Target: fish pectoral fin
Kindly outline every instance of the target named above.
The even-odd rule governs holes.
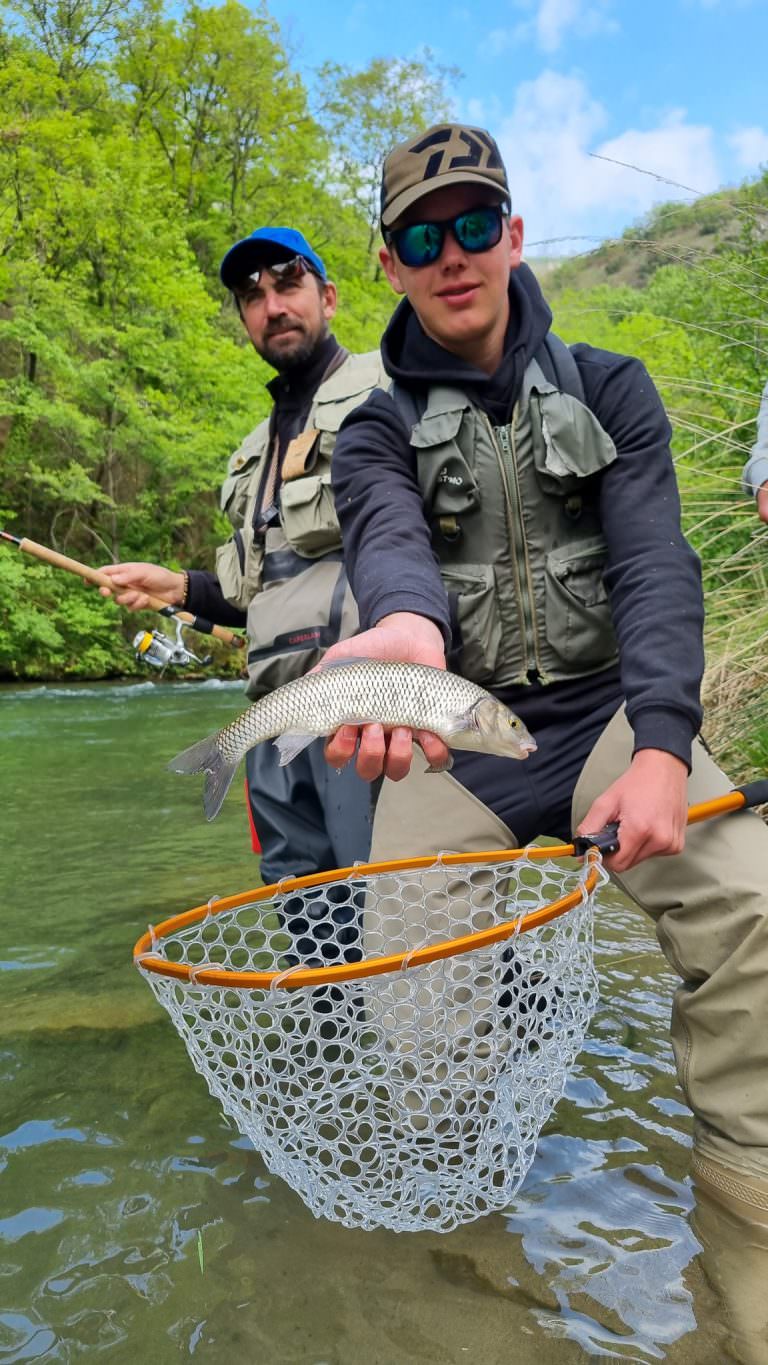
[[[464,734],[468,731],[476,732],[479,728],[479,724],[475,714],[477,707],[482,705],[484,698],[475,704],[467,711],[441,723],[439,729],[439,735],[446,743],[450,744],[452,738],[457,735]]]
[[[276,738],[273,742],[279,753],[279,767],[285,766],[319,737],[315,734],[308,734],[300,732],[292,732],[288,731]]]
[[[443,763],[439,764],[432,763],[425,769],[425,773],[440,773],[449,771],[452,769],[454,761],[452,756],[448,754],[446,759]]]

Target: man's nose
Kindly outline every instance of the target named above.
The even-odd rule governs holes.
[[[440,266],[444,269],[456,269],[466,265],[466,253],[457,240],[453,232],[449,229],[446,233],[440,257]]]
[[[279,316],[285,312],[285,306],[284,301],[280,293],[274,289],[268,287],[265,292],[265,310],[268,317],[273,318]]]

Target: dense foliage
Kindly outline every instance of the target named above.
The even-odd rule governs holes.
[[[407,63],[378,61],[360,73],[328,68],[319,75],[314,100],[289,62],[277,28],[264,9],[254,12],[233,0],[206,9],[192,2],[181,15],[153,0],[17,0],[5,7],[0,49],[0,526],[94,564],[127,557],[206,567],[225,530],[218,517],[216,494],[229,453],[266,412],[268,370],[246,344],[240,322],[217,279],[217,266],[230,243],[267,221],[300,224],[340,285],[339,339],[353,350],[374,347],[393,305],[389,287],[377,278],[366,157],[382,145],[374,130],[376,110],[387,106],[389,131],[424,126],[446,112],[442,72],[428,54]],[[124,638],[137,627],[94,596],[79,581],[0,548],[0,677],[98,676],[131,667]]]
[[[641,356],[660,389],[673,425],[673,444],[686,532],[702,558],[707,608],[708,671],[705,688],[708,705],[708,732],[720,753],[735,760],[733,767],[768,768],[768,721],[763,704],[768,677],[768,529],[757,519],[754,502],[743,495],[739,476],[754,440],[759,396],[768,378],[768,173],[753,184],[688,205],[663,205],[638,227],[581,261],[569,261],[550,282],[558,329],[567,340],[586,339],[601,347]],[[615,284],[614,258],[621,262],[621,273],[638,284]]]

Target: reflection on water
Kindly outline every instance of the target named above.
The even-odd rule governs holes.
[[[510,1211],[445,1235],[356,1232],[314,1219],[224,1120],[188,1061],[184,1048],[130,963],[131,946],[147,923],[211,897],[245,889],[258,881],[237,783],[214,825],[204,821],[198,780],[166,773],[165,760],[242,709],[237,685],[148,684],[0,690],[3,938],[0,948],[0,1362],[106,1360],[154,1365],[194,1356],[211,1365],[284,1362],[299,1365],[408,1365],[412,1362],[564,1365],[589,1359],[712,1365],[731,1359],[762,1362],[761,1328],[729,1326],[718,1301],[755,1272],[764,1285],[766,1252],[727,1238],[712,1208],[694,1233],[688,1168],[690,1120],[676,1087],[666,1029],[673,981],[640,914],[604,899],[598,925],[602,1002],[564,1100],[545,1130],[533,1168]]]

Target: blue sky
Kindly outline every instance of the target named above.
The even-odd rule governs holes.
[[[376,57],[412,57],[427,45],[441,63],[460,67],[464,77],[452,88],[456,114],[490,129],[499,141],[507,164],[515,209],[524,216],[527,241],[570,238],[557,247],[535,248],[533,254],[590,249],[590,240],[616,234],[661,200],[694,197],[645,175],[594,159],[594,153],[628,163],[704,193],[743,181],[768,164],[768,0],[503,0],[471,4],[463,0],[389,0],[386,5],[357,0],[341,5],[324,0],[268,0],[269,11],[279,24],[295,63],[307,73],[327,59],[360,68]]]

